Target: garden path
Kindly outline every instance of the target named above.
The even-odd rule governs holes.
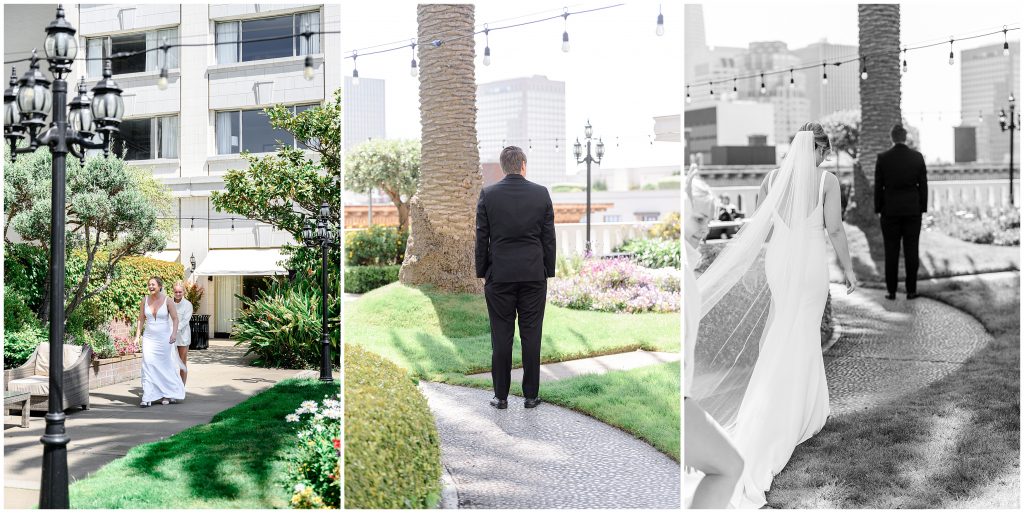
[[[602,374],[612,371],[624,371],[657,364],[680,361],[680,353],[659,352],[639,350],[629,352],[606,355],[540,365],[540,382],[547,382],[589,374]],[[511,378],[513,382],[522,382],[523,368],[512,369]],[[467,376],[471,378],[486,379],[491,379],[490,371]]]
[[[530,410],[524,409],[521,397],[509,396],[509,409],[497,411],[487,403],[493,394],[489,391],[422,381],[420,386],[435,417],[441,441],[442,462],[455,484],[459,508],[626,508],[679,509],[681,465],[653,447],[620,430],[582,414],[547,403]]]
[[[234,340],[212,339],[208,350],[189,351],[189,373],[185,401],[175,405],[156,405],[145,409],[137,407],[141,396],[141,383],[139,378],[91,390],[89,410],[67,410],[66,429],[71,440],[68,446],[68,464],[71,482],[80,479],[126,453],[137,445],[163,439],[190,427],[209,422],[214,415],[243,401],[282,380],[297,375],[297,370],[251,367],[247,363],[252,357],[244,357],[245,346],[234,346]],[[37,507],[41,474],[42,447],[39,440],[45,429],[43,412],[33,414],[28,429],[4,424],[4,509]]]

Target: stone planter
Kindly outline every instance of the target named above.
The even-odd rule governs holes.
[[[112,384],[131,380],[141,377],[142,353],[133,354],[103,359],[94,359],[90,365],[90,375],[89,386],[90,390]]]

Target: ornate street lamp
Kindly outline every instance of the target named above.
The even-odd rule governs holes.
[[[69,152],[83,160],[86,149],[103,149],[106,156],[110,136],[117,132],[123,112],[121,91],[110,77],[110,61],[106,62],[104,78],[93,90],[94,96],[89,111],[83,84],[79,85],[79,95],[72,102],[68,113],[66,77],[69,73],[78,49],[74,29],[66,20],[62,5],[57,6],[56,19],[45,28],[44,52],[54,79],[52,83],[39,70],[39,60],[34,49],[29,68],[16,85],[13,80],[5,93],[5,138],[11,146],[11,159],[18,154],[34,152],[39,146],[49,146],[52,156],[51,233],[49,279],[51,289],[50,300],[49,361],[49,393],[45,432],[41,439],[43,446],[43,458],[39,508],[44,509],[68,509],[68,496],[67,437],[62,401],[63,377],[63,348],[65,329],[64,291],[65,287],[65,204],[66,156]],[[103,143],[93,142],[92,126],[98,127],[103,136]],[[45,118],[52,110],[53,117],[48,129]],[[27,144],[18,149],[17,142],[26,136]]]
[[[583,147],[578,137],[574,145],[574,155],[578,164],[583,163],[587,164],[586,207],[586,247],[585,252],[586,256],[592,255],[591,230],[591,164],[595,163],[599,165],[604,155],[604,143],[598,138],[596,145],[596,159],[591,154],[593,129],[588,119],[584,129],[584,133],[586,142],[586,156],[583,158]]]
[[[327,318],[328,314],[328,249],[338,245],[338,232],[333,227],[330,205],[324,201],[321,205],[317,216],[305,218],[301,237],[305,245],[310,248],[320,248],[322,260],[321,276],[322,280],[322,336],[320,381],[327,382],[333,381],[331,370],[331,352]]]
[[[1011,91],[1008,99],[1010,114],[1008,120],[1004,110],[1000,110],[999,123],[1002,132],[1010,131],[1010,137],[1009,184],[1009,197],[1011,206],[1014,206],[1014,192],[1013,188],[1014,174],[1014,162],[1013,158],[1014,146],[1014,133],[1019,127],[1019,118],[1015,111],[1015,98]]]
[[[193,254],[189,257],[191,258],[189,260],[192,272],[196,272],[195,271],[197,267],[197,262],[193,252]]]

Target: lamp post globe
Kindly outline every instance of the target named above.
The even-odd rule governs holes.
[[[32,136],[40,129],[46,125],[45,120],[50,111],[52,97],[50,89],[50,80],[39,71],[38,60],[34,49],[30,66],[18,83],[17,100],[18,108],[22,117],[22,125],[29,129]]]
[[[77,55],[78,47],[75,35],[76,31],[66,19],[62,5],[58,5],[56,17],[46,28],[46,37],[44,41],[44,52],[49,63],[51,72],[58,78],[62,78],[71,71],[71,65]]]

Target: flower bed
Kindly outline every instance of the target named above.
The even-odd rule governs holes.
[[[950,207],[927,213],[922,218],[922,228],[926,230],[935,230],[966,242],[1004,246],[1020,246],[1020,212],[1017,208],[1005,207],[976,208]]]
[[[556,305],[574,309],[632,313],[651,312],[678,312],[680,303],[680,281],[678,271],[672,268],[650,269],[640,266],[626,258],[588,260],[584,262],[575,276],[551,279],[548,297],[550,302]]]
[[[289,505],[294,508],[340,508],[340,441],[341,435],[340,420],[342,415],[339,392],[334,398],[326,395],[320,404],[311,400],[303,401],[294,413],[286,415],[285,420],[290,423],[298,423],[298,450],[289,460],[287,485],[293,493]]]

